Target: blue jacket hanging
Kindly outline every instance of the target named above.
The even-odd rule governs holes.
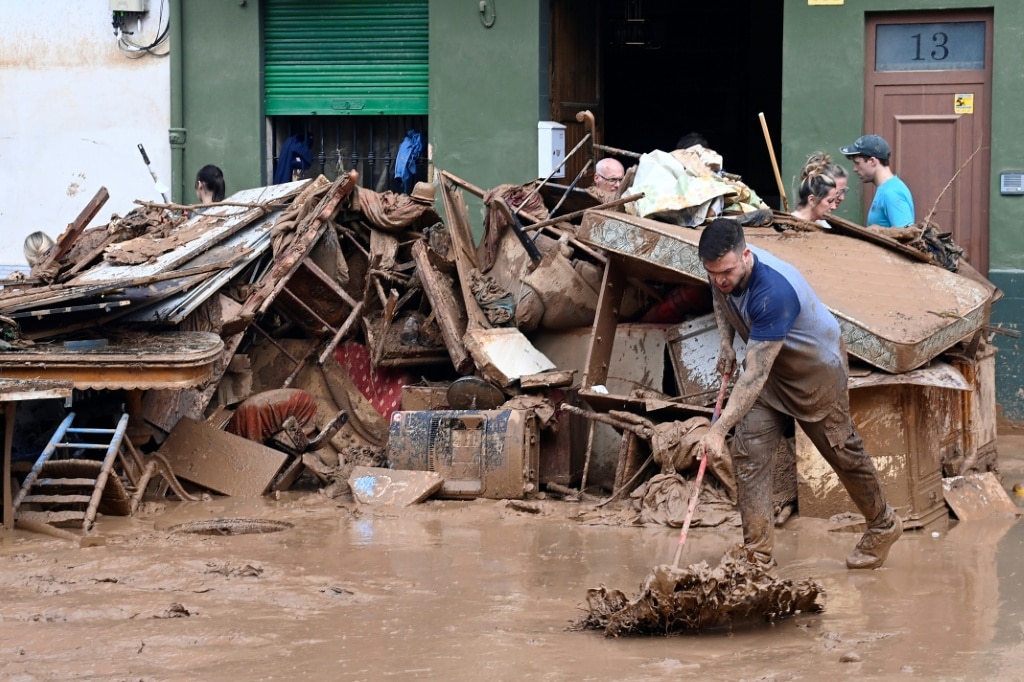
[[[409,130],[398,151],[395,164],[395,178],[402,180],[403,188],[403,193],[409,194],[410,182],[415,178],[417,170],[416,161],[423,149],[422,134],[416,130]]]
[[[292,173],[294,169],[305,170],[312,165],[312,154],[310,148],[312,141],[312,135],[294,134],[286,139],[282,146],[274,176],[274,184],[280,184],[292,181]]]

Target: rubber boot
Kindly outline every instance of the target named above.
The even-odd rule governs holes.
[[[850,555],[845,559],[848,569],[874,569],[883,565],[891,547],[902,534],[903,526],[899,516],[889,508],[892,523],[881,527],[869,528],[862,537]]]

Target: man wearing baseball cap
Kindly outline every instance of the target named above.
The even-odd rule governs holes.
[[[866,224],[884,227],[902,227],[914,224],[915,220],[914,206],[911,192],[905,183],[893,173],[889,166],[891,150],[886,140],[878,135],[870,134],[859,137],[852,145],[841,147],[841,152],[853,161],[855,172],[862,182],[875,184],[877,189],[873,200],[868,212]]]

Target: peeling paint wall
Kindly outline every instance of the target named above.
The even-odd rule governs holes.
[[[146,54],[134,60],[118,49],[107,2],[52,0],[42,3],[0,0],[0,167],[4,168],[0,192],[0,265],[24,264],[23,243],[26,235],[39,229],[56,238],[90,201],[100,187],[106,187],[111,196],[92,223],[104,224],[114,212],[122,215],[133,208],[135,199],[162,200],[136,146],[143,143],[161,182],[170,185],[169,112],[169,60]],[[159,32],[158,17],[162,5],[166,22],[168,0],[150,0],[150,11],[142,21],[125,26],[137,44],[150,44]],[[157,51],[167,52],[166,41]]]

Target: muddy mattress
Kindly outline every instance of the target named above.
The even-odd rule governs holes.
[[[779,233],[770,228],[746,228],[748,243],[759,247],[796,266],[839,321],[849,354],[887,372],[900,373],[916,369],[982,328],[989,320],[990,293],[982,284],[937,266],[919,262],[866,241],[824,231]],[[592,210],[586,214],[576,236],[583,242],[614,254],[611,260],[640,278],[658,281],[708,281],[696,251],[701,228],[686,228],[618,213]]]

